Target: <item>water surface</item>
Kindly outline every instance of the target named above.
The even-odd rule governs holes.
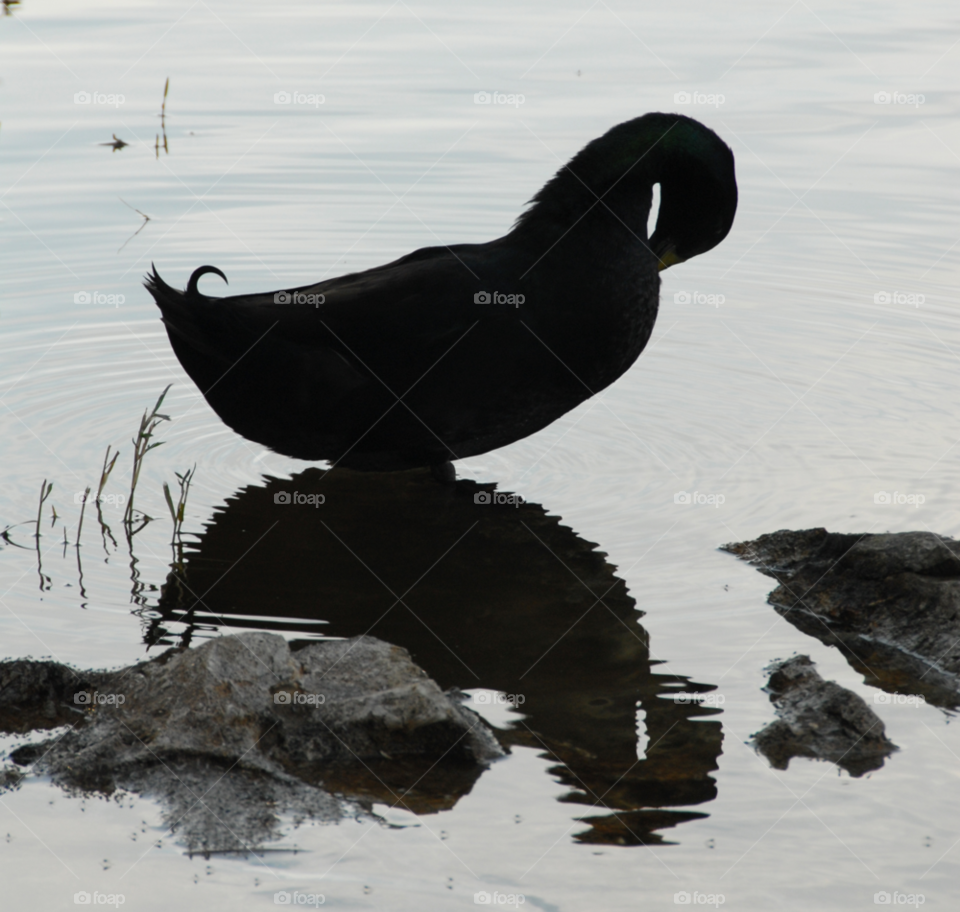
[[[2,652],[94,667],[127,665],[177,639],[266,626],[292,637],[347,634],[390,593],[357,561],[291,520],[287,547],[247,563],[206,614],[184,617],[160,597],[173,559],[161,484],[197,464],[185,522],[196,572],[246,505],[308,467],[243,440],[221,424],[177,363],[141,278],[152,261],[174,285],[204,262],[225,270],[232,294],[294,285],[380,264],[422,245],[484,241],[503,234],[534,192],[578,149],[616,123],[651,110],[683,110],[720,132],[736,153],[741,202],[733,232],[718,249],[663,274],[661,313],[648,350],[622,380],[534,437],[458,465],[461,478],[495,484],[562,519],[550,527],[598,576],[582,583],[511,518],[409,593],[468,646],[488,650],[475,677],[401,615],[391,630],[445,686],[513,694],[521,658],[604,579],[619,581],[610,622],[571,641],[569,686],[532,693],[528,710],[554,751],[604,747],[578,769],[592,784],[674,768],[691,791],[650,797],[644,840],[579,819],[608,817],[616,808],[566,801],[575,785],[542,748],[522,739],[451,806],[430,815],[377,803],[393,829],[363,820],[290,829],[278,852],[243,858],[185,858],[149,800],[71,798],[38,779],[0,797],[0,847],[6,892],[17,907],[66,908],[77,890],[124,893],[127,909],[269,908],[278,889],[323,893],[330,907],[423,910],[473,906],[475,892],[522,893],[533,908],[566,910],[669,908],[677,891],[724,894],[727,909],[866,909],[878,891],[923,893],[929,905],[956,895],[959,742],[949,718],[931,706],[875,705],[899,751],[873,775],[854,780],[831,765],[795,760],[786,772],[773,771],[743,742],[772,718],[762,669],[772,659],[806,651],[828,677],[873,701],[873,693],[835,651],[802,635],[763,603],[771,582],[715,547],[784,527],[860,531],[923,529],[957,535],[957,304],[958,20],[953,6],[765,5],[654,7],[495,4],[461,9],[432,3],[73,4],[25,1],[0,20],[0,233],[5,254],[0,305],[1,525],[35,518],[41,481],[53,481],[38,559],[26,524],[0,554]],[[147,457],[136,504],[155,518],[127,553],[115,504],[103,510],[122,546],[116,550],[87,515],[77,572],[75,494],[96,483],[107,444],[122,449],[108,492],[125,492],[138,417],[170,382],[162,446]],[[328,522],[398,595],[457,539],[456,520],[412,535],[409,517],[380,522],[370,506]],[[723,695],[722,713],[692,718],[663,696],[679,681]],[[920,507],[875,504],[878,491],[924,495]],[[523,95],[523,104],[474,104],[478,91]],[[611,673],[592,707],[583,688],[604,664]],[[718,507],[674,502],[682,491],[724,496]],[[323,104],[275,104],[279,92],[323,95]],[[677,92],[723,95],[723,103],[677,105]],[[923,95],[923,103],[874,103],[880,92]],[[81,92],[124,97],[123,103],[74,103]],[[490,719],[523,732],[516,712]],[[665,733],[675,720],[685,733],[675,744]]]

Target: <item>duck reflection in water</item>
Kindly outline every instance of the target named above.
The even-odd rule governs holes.
[[[289,480],[268,479],[266,486],[245,487],[221,507],[185,560],[169,577],[157,612],[145,619],[148,644],[187,644],[195,631],[235,627],[339,637],[368,634],[403,647],[442,688],[485,689],[524,698],[496,732],[504,746],[529,746],[557,764],[550,771],[571,791],[560,800],[587,806],[596,813],[577,818],[590,826],[574,838],[585,843],[632,845],[661,843],[657,830],[706,814],[675,809],[708,802],[717,795],[713,778],[722,741],[721,723],[700,718],[720,710],[673,700],[673,693],[713,690],[676,675],[656,674],[637,606],[605,555],[539,506],[468,480],[439,485],[427,469],[385,473],[309,469]],[[480,773],[457,785],[441,772],[411,774],[388,761],[364,770],[324,770],[318,774],[327,788],[425,813],[453,806]],[[638,717],[649,740],[638,757]]]

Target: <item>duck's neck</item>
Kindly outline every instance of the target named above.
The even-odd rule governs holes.
[[[539,239],[558,238],[580,225],[599,231],[598,242],[604,243],[610,230],[626,230],[637,241],[646,244],[648,219],[652,200],[652,185],[658,181],[662,155],[655,142],[639,153],[616,143],[609,134],[589,144],[554,176],[533,198],[531,207],[519,217],[512,233],[518,239],[533,235]]]

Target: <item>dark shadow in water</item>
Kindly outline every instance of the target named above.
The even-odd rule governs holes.
[[[722,741],[720,722],[694,719],[720,711],[672,700],[672,693],[714,690],[676,675],[656,674],[636,604],[605,555],[536,504],[482,502],[510,497],[468,480],[442,485],[426,471],[378,474],[310,469],[289,480],[245,488],[227,501],[187,555],[183,577],[169,576],[157,613],[144,614],[148,645],[188,643],[194,632],[231,626],[339,637],[369,634],[406,648],[418,664],[444,688],[483,688],[523,697],[522,714],[497,733],[503,744],[533,746],[558,764],[550,770],[571,791],[560,800],[585,805],[597,814],[581,818],[590,828],[574,835],[580,842],[629,845],[662,843],[658,830],[705,814],[672,808],[702,804],[717,796],[713,778]],[[426,778],[406,806],[421,812],[452,806],[458,797]],[[344,782],[343,790],[390,803],[390,763],[362,781]],[[645,759],[637,760],[638,709],[643,709],[648,740]],[[282,501],[292,499],[325,498],[322,506]]]

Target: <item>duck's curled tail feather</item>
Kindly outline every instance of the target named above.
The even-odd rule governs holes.
[[[198,297],[202,296],[198,289],[199,279],[204,275],[210,273],[218,275],[229,285],[226,274],[217,267],[210,265],[205,265],[198,268],[193,272],[188,281],[186,290],[181,292],[171,287],[159,276],[155,264],[151,263],[151,272],[146,275],[144,283],[159,304],[162,297],[166,302],[174,298]]]
[[[199,279],[205,274],[212,273],[221,277],[225,283],[229,284],[228,280],[224,272],[212,265],[205,265],[196,269],[192,274],[188,282],[186,291],[186,295],[191,296],[195,296],[199,295],[198,286]]]

